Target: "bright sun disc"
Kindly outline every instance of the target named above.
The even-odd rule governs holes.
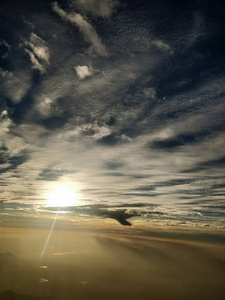
[[[76,204],[77,200],[73,189],[69,186],[58,186],[54,187],[53,191],[47,195],[47,206],[52,207],[63,207],[72,206]]]

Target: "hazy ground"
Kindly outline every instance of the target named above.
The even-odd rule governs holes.
[[[30,229],[8,228],[0,227],[0,299],[55,299],[59,300],[82,299],[102,299],[106,300],[129,299],[225,299],[225,245],[221,243],[201,243],[196,241],[148,236],[146,232],[135,229],[116,230],[70,231],[55,230],[50,239],[45,252],[40,258],[49,231],[40,229]]]

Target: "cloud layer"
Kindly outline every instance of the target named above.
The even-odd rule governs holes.
[[[13,216],[11,202],[16,204],[14,214],[20,215],[22,206],[27,204],[25,217],[32,213],[51,213],[46,209],[48,196],[60,185],[72,187],[76,200],[76,205],[63,210],[75,217],[84,215],[103,219],[109,218],[124,225],[130,225],[141,219],[150,222],[224,228],[224,139],[225,135],[224,114],[224,40],[222,4],[216,4],[216,15],[207,0],[204,7],[195,7],[183,2],[177,8],[170,2],[163,8],[156,2],[143,1],[140,5],[134,2],[76,0],[68,2],[33,3],[25,9],[10,1],[7,12],[18,10],[17,14],[1,14],[0,49],[0,181],[2,213]],[[50,212],[55,214],[55,207]]]

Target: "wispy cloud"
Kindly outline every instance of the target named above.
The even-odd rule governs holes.
[[[41,115],[42,117],[46,118],[50,116],[53,111],[53,107],[54,103],[51,98],[48,97],[44,95],[41,96],[43,97],[40,97],[36,105],[36,108]]]
[[[27,49],[25,49],[25,51],[28,55],[32,64],[33,68],[39,70],[41,74],[45,73],[46,70],[44,66],[42,65],[31,51]]]
[[[149,44],[153,47],[155,47],[162,51],[167,51],[165,52],[173,53],[173,51],[171,47],[167,44],[164,42],[160,40],[154,40]]]
[[[72,4],[73,2],[77,7],[77,5],[81,6],[84,10],[85,11],[93,14],[98,16],[107,17],[111,15],[115,8],[119,6],[120,4],[121,3],[117,0],[72,0]]]
[[[25,51],[29,56],[32,64],[35,69],[39,70],[41,74],[45,73],[46,69],[46,68],[45,64],[49,64],[50,54],[49,50],[44,40],[37,36],[36,34],[32,33],[31,34],[29,41],[25,41],[25,44],[29,49],[26,48]]]
[[[0,42],[1,56],[2,54],[1,58],[4,59],[6,59],[8,57],[9,53],[9,52],[11,49],[11,45],[4,40],[5,39],[0,38]]]
[[[50,53],[45,41],[39,37],[34,33],[31,33],[30,40],[27,42],[24,43],[31,48],[36,56],[37,56],[37,58],[46,62],[49,64],[50,54]]]
[[[28,91],[31,85],[31,81],[30,74],[24,70],[19,72],[14,73],[10,71],[4,69],[0,67],[0,91],[2,95],[8,98],[14,103],[19,103],[26,94]]]
[[[62,9],[60,7],[57,2],[53,2],[53,10],[63,19],[72,23],[76,25],[83,34],[85,40],[91,44],[92,44],[93,49],[100,55],[104,56],[108,55],[105,47],[102,43],[101,40],[93,27],[81,14],[72,12],[68,13],[67,13]]]

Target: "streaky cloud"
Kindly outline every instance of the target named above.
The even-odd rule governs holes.
[[[102,56],[106,56],[107,52],[105,47],[102,43],[94,28],[93,27],[81,14],[72,12],[71,13],[67,13],[62,9],[60,7],[57,2],[53,2],[53,11],[57,13],[61,18],[72,23],[72,24],[76,24],[79,29],[83,34],[84,38],[87,42],[91,43],[93,48],[98,54]]]

